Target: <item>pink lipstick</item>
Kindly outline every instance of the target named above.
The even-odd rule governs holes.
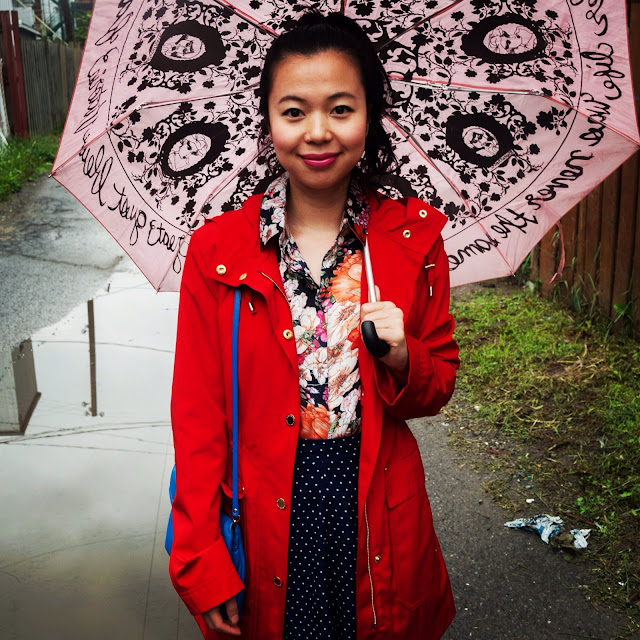
[[[306,164],[311,167],[318,168],[323,168],[328,166],[332,164],[337,158],[339,154],[337,153],[324,153],[322,154],[306,154],[300,156],[305,163]]]

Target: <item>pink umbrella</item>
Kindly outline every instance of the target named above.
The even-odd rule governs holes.
[[[96,0],[84,57],[53,173],[108,229],[158,290],[177,290],[190,235],[207,217],[235,207],[246,197],[265,188],[265,169],[257,155],[257,104],[254,94],[262,59],[273,38],[306,10],[341,11],[357,20],[373,40],[392,79],[394,106],[388,123],[400,162],[399,177],[386,185],[391,195],[418,196],[446,213],[450,221],[443,231],[453,286],[513,273],[540,238],[573,206],[638,148],[639,140],[631,82],[624,3],[619,0],[443,0],[392,2],[388,0],[293,2],[282,0],[139,0]]]

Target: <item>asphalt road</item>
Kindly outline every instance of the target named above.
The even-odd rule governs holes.
[[[3,531],[0,547],[0,637],[16,640],[93,638],[196,639],[194,626],[169,584],[161,538],[167,515],[166,488],[171,456],[166,392],[147,400],[157,408],[145,415],[143,395],[131,399],[129,419],[145,421],[141,432],[86,432],[69,438],[68,423],[90,420],[65,414],[55,390],[44,394],[30,434],[48,436],[52,446],[44,459],[37,453],[45,447],[0,446],[2,513],[13,503],[20,512]],[[423,454],[435,524],[451,576],[458,613],[445,639],[524,640],[585,638],[611,640],[626,626],[624,616],[591,606],[580,587],[590,580],[588,566],[566,562],[532,534],[503,528],[510,515],[490,501],[481,487],[484,478],[447,445],[448,430],[463,427],[437,417],[411,422]],[[0,348],[5,349],[60,319],[116,277],[125,295],[128,286],[145,295],[144,282],[129,282],[134,270],[118,245],[74,199],[52,179],[42,179],[28,186],[8,204],[0,205]],[[148,345],[126,353],[156,354],[155,359],[128,366],[141,389],[153,374],[162,374],[160,386],[168,384],[175,303],[168,304],[162,301],[156,312],[167,319],[163,335],[151,336],[150,329],[159,323],[148,318],[138,334],[125,307],[105,309],[111,327],[121,332],[110,340],[134,348],[139,340],[150,340]],[[62,364],[48,340],[80,329],[83,317],[40,336],[39,359],[50,362],[51,380],[38,379],[44,390],[62,375],[72,375],[73,362]],[[32,602],[54,602],[59,615],[43,621],[44,634],[33,635],[42,615]],[[109,416],[108,391],[110,382],[104,378],[101,398],[112,427],[119,424],[116,409]],[[121,380],[113,397],[117,400],[135,383]],[[107,512],[113,495],[127,496],[127,503]],[[60,508],[71,505],[64,524],[58,524]],[[86,493],[86,506],[75,508],[75,502]],[[67,498],[59,498],[63,484],[69,484]],[[68,411],[76,411],[81,403],[73,398]],[[54,453],[61,456],[57,465],[47,463]],[[75,545],[64,547],[64,541],[72,536]],[[98,518],[90,509],[102,508]],[[108,361],[106,350],[99,363]],[[15,493],[28,486],[22,497]],[[78,359],[85,359],[86,345]],[[135,483],[137,493],[127,492]]]

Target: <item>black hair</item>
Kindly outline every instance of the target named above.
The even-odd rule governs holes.
[[[357,64],[365,92],[369,125],[363,157],[354,170],[361,186],[366,190],[374,191],[380,184],[383,177],[388,175],[397,165],[392,142],[382,123],[383,117],[389,110],[391,91],[388,76],[369,38],[355,21],[339,13],[332,13],[326,16],[314,11],[302,15],[289,30],[281,34],[272,44],[265,57],[258,90],[259,110],[262,117],[259,135],[260,154],[265,158],[270,174],[277,175],[283,171],[275,155],[269,134],[268,101],[276,66],[289,55],[309,56],[328,51],[335,51],[349,56]]]

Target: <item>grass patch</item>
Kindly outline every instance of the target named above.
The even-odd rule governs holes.
[[[36,136],[30,139],[12,138],[5,147],[0,148],[0,201],[6,200],[14,193],[19,191],[25,183],[36,178],[42,174],[50,172],[60,140],[60,135]]]
[[[562,516],[569,525],[593,528],[588,556],[597,561],[591,599],[627,608],[638,621],[640,600],[640,348],[637,342],[610,335],[605,324],[583,323],[561,304],[515,289],[482,289],[452,303],[462,361],[457,387],[470,408],[474,425],[467,437],[481,442],[482,454],[497,476],[491,488],[501,503],[530,514],[538,510]],[[525,504],[524,482],[536,500],[536,507]]]

